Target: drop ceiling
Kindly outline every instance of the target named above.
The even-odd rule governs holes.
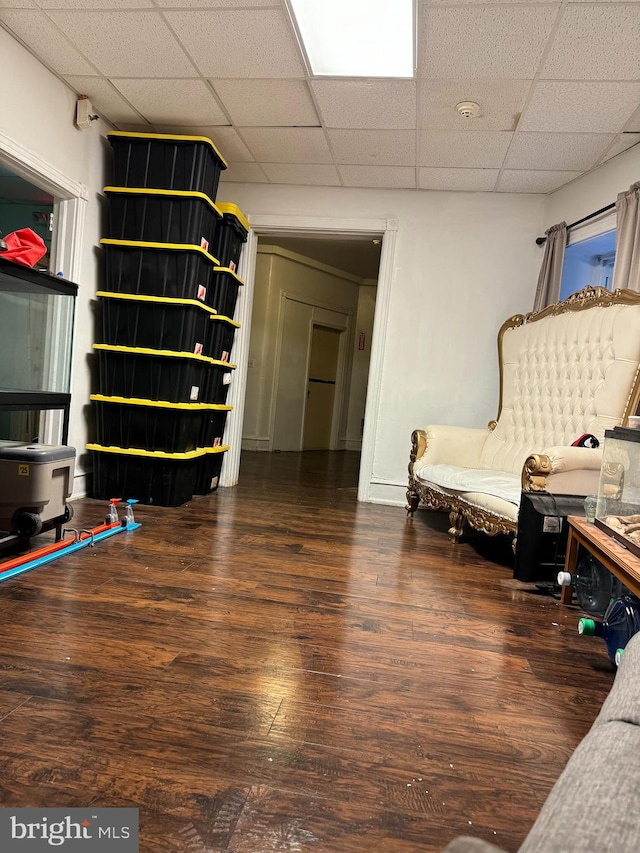
[[[88,95],[97,111],[119,129],[207,135],[230,162],[222,180],[285,184],[468,191],[549,193],[640,141],[640,1],[591,3],[472,0],[419,0],[416,4],[417,68],[415,80],[312,78],[283,0],[0,0],[0,23],[77,93]],[[464,118],[455,111],[456,103],[475,100],[482,108],[479,118]]]

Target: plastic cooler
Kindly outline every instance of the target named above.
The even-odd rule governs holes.
[[[104,446],[130,447],[170,453],[186,452],[208,445],[221,444],[227,413],[232,407],[197,403],[175,403],[95,394],[90,397],[95,406],[97,443]]]
[[[234,314],[238,295],[240,287],[244,285],[243,280],[239,278],[235,272],[228,268],[224,267],[214,267],[207,296],[207,304],[211,307],[220,315],[232,318]]]
[[[233,272],[237,269],[243,245],[247,239],[250,226],[248,221],[242,212],[234,203],[218,203],[217,206],[224,216],[218,226],[215,244],[212,248],[212,252],[220,259],[220,266],[230,268]]]
[[[206,250],[215,241],[218,222],[223,216],[211,199],[203,193],[188,191],[118,187],[108,186],[103,189],[110,200],[110,238],[124,240],[188,244],[200,246]]]
[[[233,376],[232,371],[236,369],[236,365],[225,362],[212,360],[207,369],[206,383],[203,392],[203,396],[201,401],[210,404],[225,404],[230,386]]]
[[[93,486],[91,496],[97,499],[106,500],[117,494],[133,495],[141,504],[154,504],[162,506],[177,506],[189,501],[193,494],[200,460],[205,454],[205,449],[198,449],[183,453],[167,453],[134,448],[126,448],[87,444],[87,450],[93,451]]]
[[[11,441],[0,441],[0,529],[13,532],[21,536],[37,535],[45,526],[49,528],[70,518],[72,513],[66,502],[72,493],[76,455],[74,447],[37,444],[33,445]]]
[[[210,318],[216,314],[211,308],[195,300],[184,300],[165,297],[143,296],[127,294],[116,294],[100,291],[96,295],[101,297],[103,342],[110,345],[139,347],[210,355],[209,346],[213,343],[210,332]]]
[[[131,133],[114,130],[107,135],[113,150],[114,183],[118,186],[199,191],[215,200],[221,171],[227,168],[227,163],[211,140],[202,136],[173,135],[149,133]]]
[[[114,396],[172,402],[205,402],[224,403],[226,400],[210,400],[202,396],[209,391],[210,382],[209,369],[218,363],[208,357],[191,353],[98,344],[92,346],[98,353],[100,385],[101,392],[106,396]],[[228,371],[230,365],[224,365]]]
[[[102,239],[100,244],[104,247],[106,266],[106,291],[183,299],[193,299],[206,303],[214,268],[219,265],[218,261],[199,245],[162,243],[108,239]]]
[[[229,450],[229,446],[212,447],[204,448],[204,455],[199,459],[194,487],[194,494],[201,495],[205,495],[217,490],[219,483],[219,479],[224,458],[224,453]]]
[[[215,359],[224,362],[228,362],[230,358],[234,340],[236,328],[240,328],[240,324],[229,318],[221,315],[213,314],[209,319],[209,335],[207,343],[206,354]]]

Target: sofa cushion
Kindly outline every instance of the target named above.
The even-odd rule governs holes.
[[[494,470],[469,468],[443,464],[424,464],[414,466],[414,475],[420,482],[432,484],[444,489],[460,493],[475,492],[493,496],[519,507],[521,492],[521,475]]]

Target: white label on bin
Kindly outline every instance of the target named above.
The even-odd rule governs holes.
[[[213,446],[216,447],[220,446],[221,444],[221,437],[216,437],[214,440]]]
[[[553,516],[546,516],[543,521],[543,533],[557,533],[561,531],[562,525],[562,518]]]
[[[206,299],[207,289],[206,287],[202,285],[198,285],[197,292],[197,299],[201,301],[205,301]]]
[[[211,481],[211,490],[215,489],[217,487],[219,478],[218,476],[214,476]]]
[[[190,399],[191,401],[195,401],[198,399],[199,395],[199,386],[192,386],[191,388],[190,395]]]
[[[201,240],[201,248],[205,250],[206,251],[208,251],[209,247],[209,242],[206,238],[202,237]]]
[[[223,377],[223,385],[230,385],[232,380],[232,375],[229,371],[229,373],[225,373]]]
[[[229,352],[227,351],[223,351],[221,358],[221,361],[226,362],[228,362],[229,358]]]
[[[236,268],[236,266],[235,262],[231,261],[230,260],[228,268],[233,272],[235,272]]]
[[[196,343],[194,349],[194,354],[199,355],[201,355],[203,351],[203,344],[201,343]]]

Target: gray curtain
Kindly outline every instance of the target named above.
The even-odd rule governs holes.
[[[546,231],[546,238],[544,255],[538,281],[533,310],[538,311],[549,305],[559,301],[564,255],[567,242],[567,228],[566,221],[553,226]]]
[[[640,182],[636,182],[627,192],[618,194],[616,202],[617,233],[616,238],[616,254],[613,275],[613,289],[628,289],[640,291]]]

